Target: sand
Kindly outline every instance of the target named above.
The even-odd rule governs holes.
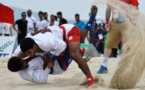
[[[144,46],[145,44],[145,25],[144,27],[145,20],[145,16],[141,14],[134,8],[130,6],[123,4],[125,9],[120,9],[121,13],[128,16],[130,21],[128,21],[128,26],[126,32],[125,31],[127,37],[123,40],[126,40],[126,42],[123,46],[123,52],[120,59],[114,58],[109,59],[108,68],[109,72],[106,74],[100,75],[98,76],[100,81],[99,85],[97,85],[88,89],[90,90],[95,89],[101,90],[105,90],[109,89],[110,82],[111,80],[111,87],[116,88],[131,88],[134,90],[141,90],[139,89],[145,90],[145,73],[143,72],[145,67],[145,54],[144,56],[145,50]],[[35,90],[82,90],[87,89],[86,85],[80,86],[79,84],[85,80],[85,76],[78,67],[76,63],[73,61],[69,68],[65,73],[58,75],[50,75],[48,78],[48,83],[46,84],[37,84],[22,80],[19,76],[18,73],[13,73],[7,70],[7,62],[8,58],[0,58],[0,90],[28,90],[26,89]],[[90,62],[88,62],[91,71],[94,77],[96,77],[96,73],[99,69],[103,58],[95,57],[97,58],[92,58]],[[116,4],[114,4],[110,2],[114,8]],[[134,35],[134,30],[138,34]],[[121,62],[118,64],[119,60]],[[117,67],[119,69],[116,71]],[[101,0],[97,0],[95,1],[99,1]],[[101,2],[104,3],[106,2]]]
[[[145,50],[145,46],[144,48],[145,42],[145,24],[144,26],[145,20],[145,16],[139,12],[136,8],[132,6],[122,2],[121,0],[95,0],[94,5],[105,4],[107,3],[108,4],[113,7],[118,9],[119,11],[123,16],[125,20],[125,22],[124,22],[127,27],[123,32],[124,34],[122,35],[123,43],[123,48],[120,62],[119,63],[116,71],[112,78],[111,82],[109,87],[114,88],[126,89],[127,88],[133,88],[140,79],[145,68],[145,54],[144,56]],[[106,2],[107,1],[109,2]]]
[[[22,80],[18,74],[19,73],[14,73],[7,70],[7,62],[8,58],[0,58],[0,90],[35,90],[83,90],[87,89],[86,86],[80,86],[79,84],[84,81],[85,77],[83,73],[81,71],[77,66],[77,64],[73,61],[68,69],[65,73],[57,75],[49,75],[48,79],[48,83],[46,84],[40,84],[32,83],[28,81]],[[108,67],[109,71],[107,74],[102,74],[98,76],[101,76],[104,80],[104,82],[100,81],[105,84],[102,86],[99,85],[94,87],[89,88],[88,90],[93,90],[91,89],[98,90],[105,90],[109,89],[108,87],[112,77],[117,67],[119,61],[120,60],[116,58],[113,58],[109,59]],[[92,58],[88,63],[88,64],[93,75],[94,76],[98,75],[96,73],[100,67],[100,66],[102,63],[102,58],[96,57],[94,58]],[[138,90],[142,89],[144,90],[145,88],[145,72],[137,84],[133,89],[134,90]]]

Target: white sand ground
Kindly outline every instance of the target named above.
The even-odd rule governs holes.
[[[80,86],[79,83],[81,83],[84,79],[85,77],[79,68],[78,68],[76,63],[74,62],[72,62],[69,68],[65,73],[58,75],[49,75],[48,79],[48,83],[46,84],[39,84],[33,83],[23,80],[19,77],[18,73],[13,73],[7,70],[7,62],[8,58],[0,58],[0,90],[82,90],[87,89],[86,86]],[[89,90],[107,90],[109,89],[108,86],[110,82],[112,76],[115,71],[115,70],[117,66],[117,62],[118,64],[119,59],[118,59],[113,58],[109,60],[109,62],[108,66],[109,72],[106,74],[99,75],[104,79],[104,86],[100,86],[89,88]],[[92,58],[88,63],[91,71],[94,77],[96,74],[96,73],[100,66],[102,62],[102,58]],[[145,90],[145,73],[144,73],[140,80],[137,84],[133,89],[134,90]]]

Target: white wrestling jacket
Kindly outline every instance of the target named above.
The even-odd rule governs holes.
[[[63,32],[64,33],[62,29],[59,28],[59,26],[49,26],[51,27],[47,27],[53,32],[39,33],[33,36],[29,33],[26,37],[28,37],[32,38],[43,51],[50,52],[55,52],[56,57],[57,56],[64,51],[65,51],[65,50],[67,46],[64,40],[63,39],[63,34],[64,36]],[[68,24],[63,24],[65,25],[61,25],[65,28],[65,36],[66,36],[65,38],[67,39],[68,34],[70,30],[74,27],[74,25]]]
[[[24,70],[22,70],[18,72],[21,78],[25,80],[27,80],[31,82],[40,83],[47,83],[49,73],[54,74],[59,74],[64,72],[60,66],[57,59],[56,61],[55,59],[55,63],[54,63],[55,65],[53,67],[53,72],[51,67],[49,70],[47,67],[44,71],[43,69],[43,65],[44,63],[41,57],[37,57],[28,62],[28,68]],[[19,45],[13,54],[13,56],[16,56],[20,54],[21,52]]]
[[[40,83],[47,83],[49,73],[51,72],[51,69],[45,68],[47,69],[43,70],[43,65],[44,63],[41,57],[37,57],[28,62],[28,68],[27,68],[24,70],[22,70],[18,72],[21,78],[25,80],[27,80],[31,82]],[[62,70],[57,61],[56,59],[55,62],[53,69],[53,73],[51,74],[59,74],[64,72],[64,70]]]
[[[44,63],[41,57],[37,57],[28,62],[28,68],[27,68],[24,70],[22,70],[18,72],[21,78],[25,80],[27,80],[31,82],[40,83],[47,83],[49,73],[50,74],[59,74],[65,72],[63,65],[61,64],[62,62],[59,58],[57,61],[57,59],[55,60],[54,65],[53,67],[49,69],[50,68],[46,68],[44,71],[43,66]],[[21,52],[19,45],[13,54],[13,56],[16,56],[20,54]],[[68,63],[67,62],[68,66],[70,64],[72,60],[69,59],[71,58],[68,58],[65,59]],[[67,55],[66,57],[68,57]]]

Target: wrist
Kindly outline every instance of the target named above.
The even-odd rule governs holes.
[[[104,24],[108,24],[109,23],[109,19],[106,19],[106,23]]]

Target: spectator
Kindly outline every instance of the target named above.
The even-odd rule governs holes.
[[[94,45],[95,47],[95,39],[96,39],[94,31],[95,31],[96,27],[96,18],[93,22],[89,31],[89,37],[87,37],[89,42],[90,43]],[[90,12],[89,15],[90,17]]]
[[[44,19],[48,22],[49,22],[48,17],[48,16],[47,12],[45,12],[43,13]]]
[[[36,27],[36,31],[38,31],[42,29],[47,29],[47,24],[48,24],[46,20],[44,20],[43,16],[43,12],[41,11],[39,11],[38,15],[40,20],[38,22],[37,20]]]
[[[26,13],[24,12],[23,11],[21,15],[22,17],[23,18],[18,20],[12,25],[14,30],[18,33],[18,44],[20,44],[20,41],[26,36],[27,32],[27,23],[28,23],[26,19]],[[18,26],[18,31],[15,27],[16,23]]]
[[[107,32],[106,31],[102,26],[100,22],[98,26],[97,24],[97,30],[95,32],[96,38],[96,42],[95,43],[97,51],[101,54],[104,54],[104,36],[105,36]]]
[[[107,73],[108,71],[108,70],[107,66],[110,55],[112,51],[112,48],[116,48],[117,50],[119,42],[121,37],[124,37],[124,34],[123,34],[125,31],[127,27],[126,21],[122,14],[121,13],[117,8],[114,8],[109,5],[107,5],[106,14],[106,19],[105,28],[108,32],[109,30],[107,37],[106,46],[104,56],[103,63],[100,68],[98,72],[96,73],[100,74]],[[129,5],[133,5],[134,7],[138,9],[138,4],[139,6],[138,0],[120,0],[123,2]],[[109,26],[109,21],[111,14],[111,10],[112,12],[112,21],[111,21]],[[125,7],[121,7],[121,6],[120,4],[121,9]]]
[[[62,17],[62,13],[61,12],[57,12],[57,15],[60,20],[59,23],[59,25],[66,24],[67,24],[67,20]]]
[[[81,32],[83,30],[85,26],[85,22],[80,20],[80,18],[79,14],[76,14],[75,17],[76,23],[73,24],[77,26],[78,26]]]
[[[28,22],[27,29],[27,33],[32,32],[36,31],[35,30],[36,23],[36,19],[32,16],[32,11],[30,9],[27,11],[27,15],[26,19]]]
[[[0,21],[0,36],[2,36],[3,26],[2,28],[2,23]]]
[[[57,16],[53,16],[55,17],[55,21],[59,21],[58,20]]]
[[[58,22],[55,20],[55,16],[53,15],[51,15],[50,19],[51,17],[51,21],[48,23],[48,27],[51,26],[59,26],[59,22]]]
[[[12,36],[12,33],[11,24],[7,23],[3,23],[4,36]]]

